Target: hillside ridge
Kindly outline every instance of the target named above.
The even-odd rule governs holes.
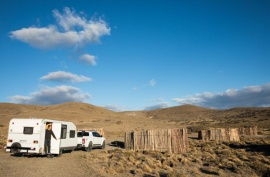
[[[270,107],[247,107],[233,108],[225,110],[211,109],[187,104],[187,105],[176,106],[172,107],[153,110],[115,112],[105,108],[86,103],[76,102],[65,102],[67,103],[46,106],[6,103],[0,103],[0,124],[7,125],[11,118],[31,118],[29,117],[46,118],[60,120],[66,120],[75,122],[79,124],[82,124],[100,123],[97,125],[102,126],[114,122],[119,122],[117,123],[126,122],[127,124],[130,122],[130,118],[135,119],[140,119],[144,121],[149,119],[156,120],[173,122],[177,122],[182,125],[188,125],[211,124],[208,122],[214,122],[218,125],[228,124],[229,125],[239,123],[242,125],[246,125],[250,123],[255,123],[261,126],[266,126],[270,125]]]

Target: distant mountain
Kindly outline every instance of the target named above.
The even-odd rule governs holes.
[[[179,120],[183,120],[197,118],[202,118],[206,117],[209,118],[209,116],[212,117],[212,115],[216,114],[221,111],[220,110],[210,109],[192,105],[187,104],[187,105],[178,106],[160,109],[153,110],[149,111],[145,111],[148,116],[151,116],[156,119],[160,119]]]
[[[163,119],[161,120],[167,119],[168,121],[181,122],[186,125],[194,126],[209,127],[226,127],[249,126],[253,126],[255,125],[261,127],[270,128],[270,107],[241,107],[224,110],[209,109],[195,106],[191,105],[182,105],[184,106],[179,106],[168,108],[149,111],[146,113],[148,117],[152,117],[154,119]]]
[[[256,108],[235,108],[224,110],[209,109],[192,105],[185,105],[166,108],[147,111],[136,111],[116,112],[100,107],[85,103],[73,102],[68,102],[66,103],[47,106],[5,103],[0,103],[0,124],[8,124],[11,118],[32,118],[30,117],[44,118],[60,120],[72,121],[78,124],[83,124],[87,123],[90,125],[98,122],[100,127],[105,124],[109,127],[113,122],[121,125],[122,122],[129,122],[130,118],[135,119],[140,119],[140,121],[149,120],[159,120],[173,122],[177,122],[184,125],[192,125],[196,126],[200,124],[205,125],[233,125],[237,124],[241,125],[256,124],[265,127],[270,126],[270,107]]]

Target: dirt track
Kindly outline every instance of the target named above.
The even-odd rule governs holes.
[[[106,177],[105,171],[101,168],[100,164],[96,164],[95,162],[88,159],[89,155],[94,156],[102,156],[106,151],[98,149],[94,149],[90,152],[86,152],[81,150],[76,150],[70,153],[70,152],[63,153],[61,157],[48,158],[45,156],[32,156],[28,157],[20,155],[20,154],[16,156],[6,152],[1,148],[0,157],[0,168],[1,176],[5,177],[8,176],[14,176],[27,177],[32,176],[47,177],[52,176],[67,177],[71,177],[78,176],[76,177],[85,176]],[[111,150],[117,148],[115,147],[106,145],[106,150]]]
[[[63,154],[62,157],[49,158],[40,156],[38,157],[34,157],[26,158],[28,157],[10,156],[12,154],[0,152],[0,166],[1,176],[20,176],[24,177],[35,176],[45,177],[54,176],[63,176],[67,177],[76,176],[98,176],[98,171],[89,165],[85,163],[81,157],[85,152],[76,151],[71,153]]]

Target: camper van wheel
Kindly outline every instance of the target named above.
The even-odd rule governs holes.
[[[16,142],[11,145],[12,149],[11,148],[11,153],[19,153],[20,151],[20,149],[17,149],[21,147],[21,144],[17,142]]]
[[[93,142],[89,142],[88,148],[87,146],[85,149],[86,152],[90,152],[91,151],[93,146],[92,143]]]
[[[101,147],[101,149],[105,149],[105,141],[103,141],[103,143]]]

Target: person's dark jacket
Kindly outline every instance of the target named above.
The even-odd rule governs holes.
[[[51,136],[53,136],[56,140],[56,138],[52,130],[50,130],[46,129],[45,134],[45,139],[47,139],[51,140]]]

